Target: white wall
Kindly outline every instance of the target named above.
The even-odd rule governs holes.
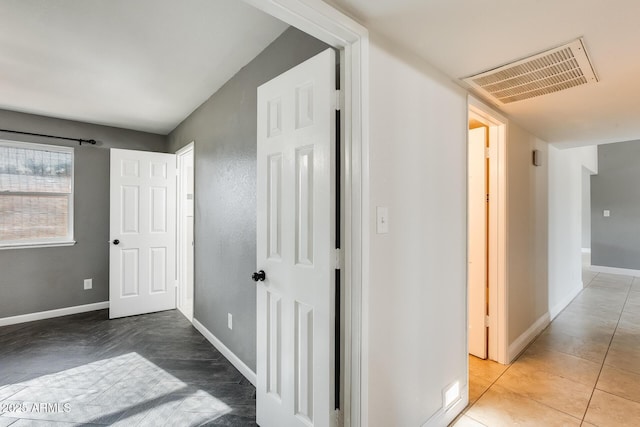
[[[446,415],[443,411],[442,389],[456,381],[465,388],[467,372],[466,339],[466,148],[467,102],[466,93],[420,61],[405,54],[399,59],[399,50],[386,48],[384,42],[372,35],[370,58],[370,205],[371,222],[369,287],[367,300],[366,351],[365,369],[367,402],[364,425],[375,427],[399,426],[444,425],[464,407],[465,401]],[[389,234],[375,234],[376,206],[389,207]]]
[[[516,357],[548,322],[548,212],[547,208],[548,188],[548,144],[525,130],[513,122],[509,122],[507,141],[507,263],[509,359]],[[532,150],[538,150],[541,160],[541,166],[533,166],[532,161]]]
[[[590,184],[591,172],[587,169],[583,167],[582,170],[582,246],[583,250],[590,250],[591,246],[591,186]]]
[[[583,166],[593,173],[597,173],[597,150],[595,146],[562,150],[550,145],[549,152],[549,294],[549,309],[552,320],[572,300],[583,287],[582,280],[582,232],[581,228],[582,216],[582,182]]]

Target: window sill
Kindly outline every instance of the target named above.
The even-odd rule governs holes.
[[[42,242],[20,243],[14,243],[0,244],[0,250],[15,249],[39,248],[58,247],[66,247],[75,245],[77,241],[58,241],[54,242]]]

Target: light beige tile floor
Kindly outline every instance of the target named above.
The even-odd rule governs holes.
[[[452,425],[456,427],[540,426],[568,426],[601,427],[640,426],[640,278],[592,272],[585,269],[583,279],[587,286],[515,362],[507,366],[469,356],[469,406]]]

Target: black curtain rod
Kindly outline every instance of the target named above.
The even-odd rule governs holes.
[[[19,131],[4,129],[0,129],[0,132],[19,134],[34,136],[66,140],[74,141],[79,142],[79,145],[82,145],[82,143],[88,143],[94,145],[98,142],[93,139],[88,139],[75,138],[63,137],[51,135],[34,133]]]

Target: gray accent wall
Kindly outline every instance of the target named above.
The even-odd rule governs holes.
[[[640,141],[631,141],[598,146],[598,174],[591,177],[591,261],[592,265],[640,270]],[[603,217],[603,210],[610,210],[610,217]]]
[[[152,134],[15,112],[0,110],[0,128],[97,140],[97,146],[86,145],[80,146],[73,142],[5,133],[0,133],[0,139],[75,147],[74,212],[74,237],[78,244],[70,247],[61,247],[0,250],[0,318],[87,304],[108,301],[109,240],[109,148],[123,148],[139,150],[166,152],[166,136]],[[84,278],[93,278],[93,290],[83,290]]]
[[[327,48],[325,44],[293,28],[289,28],[277,39],[197,109],[169,135],[169,151],[175,152],[188,143],[195,140],[195,319],[209,330],[249,367],[255,371],[256,361],[256,288],[249,275],[256,269],[256,151],[257,87]],[[233,331],[227,328],[227,313],[233,314]]]

